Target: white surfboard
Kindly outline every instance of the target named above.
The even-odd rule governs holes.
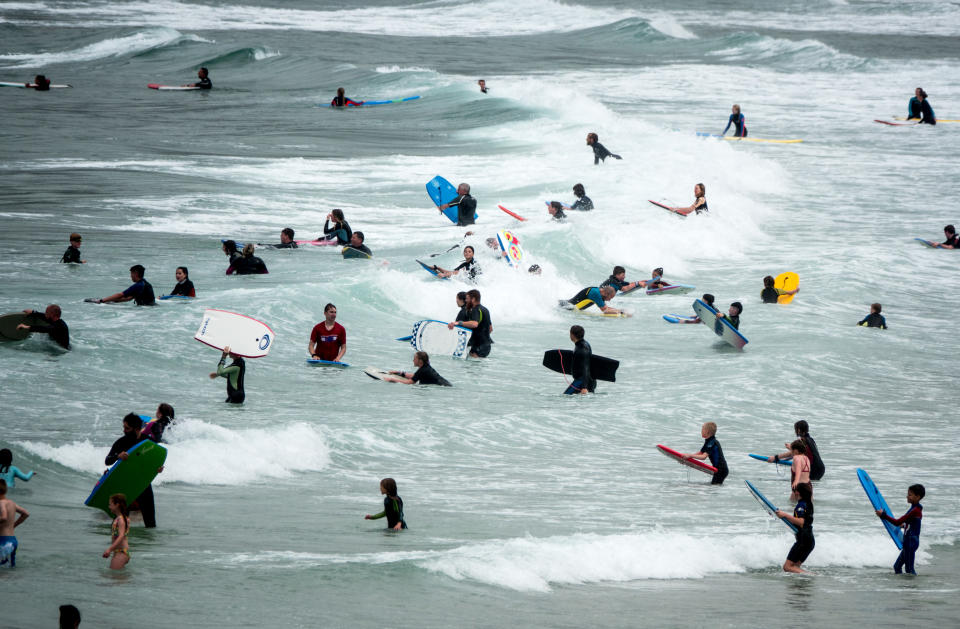
[[[699,299],[693,303],[693,308],[702,323],[712,330],[725,341],[737,349],[741,349],[748,343],[747,339],[724,318],[717,318],[718,311]]]
[[[431,357],[438,356],[451,356],[455,358],[466,359],[469,355],[469,349],[467,344],[472,333],[470,329],[458,326],[448,330],[446,322],[434,320],[421,320],[414,324],[410,341],[411,345],[419,351],[426,351]]]
[[[508,263],[512,268],[517,269],[521,268],[524,258],[524,252],[516,235],[511,230],[502,230],[497,233],[497,239],[502,251],[506,254],[505,257]]]
[[[264,323],[245,315],[217,309],[206,309],[194,339],[222,351],[228,345],[231,352],[246,358],[259,358],[267,355],[275,339],[272,329]]]
[[[364,368],[364,373],[373,379],[388,382],[401,382],[395,375],[391,374],[387,371],[372,367]]]

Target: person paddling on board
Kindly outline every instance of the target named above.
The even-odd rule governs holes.
[[[930,245],[935,248],[954,249],[960,249],[960,238],[957,234],[954,225],[951,224],[944,227],[944,232],[946,240],[943,243],[929,242]]]
[[[775,281],[773,277],[769,275],[763,278],[764,288],[761,293],[761,298],[764,303],[778,303],[779,297],[782,295],[794,295],[799,292],[799,288],[789,291],[777,288],[774,287]]]
[[[356,250],[364,253],[372,257],[372,251],[364,243],[365,237],[362,231],[357,231],[352,234],[350,241],[349,247]]]
[[[685,216],[695,212],[697,214],[706,213],[709,211],[705,195],[705,185],[702,183],[696,183],[694,189],[695,201],[690,207],[672,207],[668,206],[668,209]]]
[[[22,324],[18,324],[17,328],[29,330],[32,333],[39,333],[48,334],[51,340],[52,340],[65,349],[70,350],[69,335],[69,330],[67,325],[61,318],[61,308],[55,304],[49,304],[45,310],[44,315],[45,323],[32,325]],[[36,310],[23,310],[26,315],[39,314]]]
[[[570,329],[570,338],[574,345],[573,357],[570,372],[573,380],[563,394],[568,395],[594,393],[596,386],[596,380],[591,376],[590,367],[592,356],[592,349],[589,343],[584,339],[585,334],[584,327],[574,324]]]
[[[430,364],[429,357],[427,353],[423,351],[418,351],[414,354],[413,363],[417,370],[412,373],[396,370],[388,372],[399,377],[395,381],[406,384],[420,384],[427,385],[452,386],[449,382],[437,373]]]
[[[209,374],[211,380],[221,376],[227,380],[227,397],[224,403],[242,404],[245,399],[244,379],[245,373],[245,360],[241,357],[230,352],[230,346],[225,346],[222,351],[223,352],[216,371]],[[230,366],[225,366],[225,362],[228,355],[234,359]]]
[[[639,284],[649,290],[668,287],[672,285],[662,279],[664,272],[663,267],[657,267],[652,271],[651,278],[648,280],[642,282]]]
[[[357,102],[345,96],[345,90],[342,86],[337,89],[337,95],[332,100],[330,104],[333,107],[360,106],[364,104],[364,101]]]
[[[188,267],[180,266],[175,271],[176,284],[171,291],[170,295],[178,295],[186,297],[196,297],[195,287],[189,277]]]
[[[482,93],[488,93],[489,88],[486,85],[486,83],[484,79],[480,79],[479,81],[478,79],[478,85]]]
[[[280,238],[280,244],[276,245],[272,245],[272,248],[278,248],[282,249],[291,248],[298,248],[298,246],[294,239],[295,237],[295,232],[291,227],[286,227],[281,231]]]
[[[725,136],[731,125],[735,125],[735,132],[734,137],[746,138],[748,134],[745,122],[745,118],[741,111],[741,107],[737,104],[732,105],[732,112],[728,120],[728,123],[721,135],[721,136]]]
[[[575,296],[567,301],[579,309],[589,308],[589,304],[579,307],[583,302],[588,300],[593,302],[602,312],[609,314],[622,314],[622,310],[616,309],[606,304],[616,296],[616,291],[612,286],[608,285],[603,287],[587,287],[578,292]]]
[[[701,300],[712,308],[714,308],[714,303],[715,299],[714,295],[710,294],[702,294]],[[698,324],[703,322],[698,316],[694,315],[691,319],[685,319],[680,322],[687,324]]]
[[[474,282],[482,271],[476,261],[474,248],[469,245],[463,248],[464,261],[452,270],[446,270],[435,265],[434,268],[437,272],[437,276],[443,278],[448,278],[455,275],[458,275],[463,272],[467,281]]]
[[[438,207],[440,213],[452,206],[458,206],[458,217],[457,226],[466,226],[475,224],[474,216],[476,211],[477,203],[476,199],[470,195],[471,186],[467,183],[459,183],[457,190],[458,197]]]
[[[61,263],[72,263],[85,264],[86,260],[81,259],[80,247],[83,239],[79,233],[71,233],[69,239],[70,244],[61,259]]]
[[[139,437],[143,422],[139,415],[130,412],[123,418],[122,429],[124,435],[115,441],[105,459],[105,465],[112,466],[119,460],[126,460],[129,456],[128,451],[145,439]],[[148,485],[136,499],[136,503],[143,517],[145,528],[156,528],[156,514],[152,486]],[[162,465],[158,470],[159,474],[164,469]]]
[[[347,348],[345,327],[336,322],[337,308],[333,303],[327,303],[324,312],[325,320],[315,325],[311,333],[308,349],[311,358],[335,362],[340,362],[345,354]]]
[[[617,291],[624,292],[628,292],[636,288],[645,284],[644,282],[636,281],[628,283],[625,279],[626,273],[624,267],[618,265],[613,268],[613,272],[604,282],[600,284],[600,288],[607,286],[611,286]]]
[[[144,279],[145,268],[138,264],[129,268],[131,280],[133,284],[121,293],[117,293],[104,298],[88,300],[94,303],[106,303],[125,302],[133,300],[138,305],[156,305],[155,296],[152,285]]]
[[[623,158],[619,155],[615,154],[611,152],[599,143],[599,138],[597,133],[592,132],[587,134],[586,140],[586,144],[592,147],[595,159],[594,164],[597,165],[608,157],[612,157],[618,160]]]
[[[345,219],[342,209],[334,209],[327,215],[323,230],[324,235],[316,240],[329,240],[336,239],[338,244],[342,246],[350,243],[352,231]],[[330,224],[333,220],[333,225]]]
[[[198,75],[199,81],[191,84],[187,85],[187,87],[194,87],[202,89],[212,89],[212,83],[208,75],[208,69],[205,67],[201,67],[198,71]]]
[[[917,87],[915,91],[915,96],[911,98],[908,104],[908,120],[919,120],[919,123],[926,124],[936,125],[936,118],[932,107],[927,99],[927,94],[922,88]]]
[[[50,91],[51,80],[45,77],[45,75],[40,74],[35,76],[34,83],[31,87],[38,91]]]

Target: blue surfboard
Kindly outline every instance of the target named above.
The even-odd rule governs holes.
[[[306,360],[307,364],[314,365],[322,366],[345,367],[351,366],[347,363],[335,361],[330,361],[319,359],[308,358]]]
[[[792,532],[797,533],[798,529],[794,524],[783,518],[776,516],[777,507],[771,502],[752,484],[748,480],[744,480],[745,483],[752,496],[756,499],[763,509],[775,518],[780,519]]]
[[[687,322],[692,322],[696,320],[696,316],[686,316],[675,314],[670,314],[668,315],[663,315],[662,318],[669,323],[677,324]]]
[[[891,517],[894,516],[882,495],[869,475],[865,470],[858,468],[857,474],[863,488],[875,510],[881,510]],[[903,533],[901,529],[887,520],[881,520],[884,526],[898,548],[902,550],[903,546]]]
[[[456,189],[451,183],[441,176],[437,175],[426,184],[426,190],[431,199],[437,207],[446,204],[458,197]],[[442,212],[449,220],[455,224],[458,222],[458,206],[451,206]],[[475,211],[474,220],[478,219],[478,215]]]
[[[748,456],[754,459],[765,462],[769,462],[767,456],[756,454],[751,453]],[[780,465],[788,466],[792,465],[792,459],[780,459],[776,462]]]
[[[927,240],[919,238],[915,238],[914,240],[919,242],[925,246],[931,248],[937,248],[932,241]]]
[[[439,279],[447,280],[450,278],[444,277],[440,277],[437,270],[432,266],[425,263],[419,260],[415,260],[419,265],[428,272]]]
[[[734,347],[741,350],[748,342],[746,338],[724,318],[717,317],[718,311],[698,298],[693,304],[693,309],[705,325],[713,330],[715,334]]]
[[[185,301],[189,301],[196,298],[192,297],[183,295],[162,295],[157,299],[164,300]]]
[[[391,104],[408,102],[420,99],[419,95],[389,100],[369,101],[365,101],[361,104],[357,105],[350,105],[342,107],[336,107],[335,109],[357,108]],[[320,107],[332,107],[331,103],[323,103],[316,105]]]

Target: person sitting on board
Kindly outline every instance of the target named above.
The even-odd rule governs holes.
[[[50,91],[51,80],[45,77],[45,75],[37,74],[34,79],[33,89],[40,91]]]
[[[463,248],[464,261],[453,270],[446,270],[435,265],[434,268],[437,272],[437,276],[443,278],[448,278],[459,274],[463,271],[467,281],[472,282],[476,281],[477,277],[482,272],[474,254],[474,248],[469,245]]]
[[[15,535],[15,529],[29,517],[29,512],[18,505],[7,497],[7,482],[0,478],[0,565],[9,564],[12,569],[16,566],[16,555],[18,547],[18,541]]]
[[[281,243],[277,245],[273,245],[273,248],[298,248],[297,244],[294,240],[295,232],[292,228],[286,227],[281,231],[280,238]]]
[[[856,324],[865,327],[873,327],[887,330],[887,325],[885,319],[881,314],[882,306],[880,303],[873,303],[871,306],[871,312],[863,319]]]
[[[334,209],[327,215],[323,230],[324,234],[316,240],[329,240],[336,239],[338,244],[342,246],[349,244],[352,235],[352,231],[345,219],[342,209]],[[334,225],[329,225],[332,220]]]
[[[486,85],[486,83],[484,79],[480,79],[479,81],[478,79],[478,85],[482,93],[487,93],[489,89]]]
[[[104,298],[91,300],[95,303],[104,303],[125,302],[133,300],[138,305],[156,305],[154,290],[151,284],[144,279],[145,268],[138,264],[129,268],[131,280],[133,284],[122,292],[114,294]]]
[[[48,334],[50,339],[65,349],[70,350],[69,335],[69,329],[67,325],[61,318],[62,310],[57,304],[49,304],[44,312],[45,323],[30,325],[21,323],[17,325],[17,329],[26,329],[33,333],[39,333]],[[30,315],[39,313],[33,309],[24,310],[24,314]]]
[[[715,309],[714,306],[715,297],[711,294],[702,294],[701,300],[709,306]],[[698,324],[703,322],[695,313],[692,318],[688,320],[687,319],[681,320],[682,323],[687,324]]]
[[[882,510],[875,510],[876,515],[882,519],[892,524],[903,528],[902,550],[893,566],[896,574],[902,574],[904,566],[908,574],[917,575],[914,566],[916,552],[919,547],[919,538],[921,530],[923,505],[919,503],[925,496],[925,487],[920,484],[915,484],[908,487],[907,502],[912,506],[901,518],[895,519],[888,515]]]
[[[396,370],[388,372],[393,375],[400,376],[394,381],[406,384],[418,384],[429,385],[452,386],[449,382],[437,373],[430,364],[429,357],[426,351],[418,351],[414,354],[413,363],[417,370],[412,373]]]
[[[748,134],[745,122],[745,118],[741,111],[741,107],[737,104],[732,105],[732,112],[728,120],[728,123],[721,135],[724,136],[730,128],[731,124],[735,126],[735,132],[734,137],[746,138]]]
[[[574,344],[572,363],[570,367],[570,373],[573,380],[564,392],[565,395],[594,393],[596,386],[596,380],[591,376],[590,367],[592,356],[592,349],[589,343],[584,339],[585,333],[584,328],[579,325],[572,325],[569,332],[571,340]]]
[[[477,203],[476,199],[470,195],[470,185],[466,183],[459,183],[457,190],[458,197],[438,207],[440,213],[454,205],[458,206],[458,217],[457,226],[466,226],[475,224],[474,215],[475,217]]]
[[[957,235],[954,225],[951,224],[944,227],[944,232],[946,240],[943,243],[929,242],[930,245],[935,248],[954,249],[960,249],[960,236]]]
[[[801,567],[803,563],[809,556],[815,546],[815,541],[812,528],[814,516],[814,509],[812,497],[813,492],[811,483],[807,482],[798,484],[796,488],[798,499],[792,515],[779,509],[775,511],[776,516],[787,521],[797,527],[795,542],[789,551],[783,567],[784,572],[801,573],[807,573]]]
[[[203,89],[212,89],[212,83],[209,77],[208,69],[205,67],[201,67],[198,71],[198,78],[201,79],[197,82],[187,85],[187,87],[193,87]]]
[[[594,164],[596,165],[603,161],[608,157],[612,157],[618,160],[622,159],[621,155],[614,154],[604,147],[599,141],[598,134],[592,132],[587,134],[586,140],[586,144],[592,147],[595,159]]]
[[[186,297],[196,297],[195,288],[192,282],[189,278],[189,272],[186,266],[178,266],[175,272],[175,277],[177,282],[171,291],[170,295],[178,295]]]
[[[407,528],[403,512],[403,500],[398,496],[397,485],[394,479],[390,478],[383,478],[380,483],[380,490],[381,494],[387,496],[384,500],[384,511],[374,515],[366,514],[364,520],[371,520],[387,517],[387,528],[398,531]]]
[[[799,290],[799,288],[789,291],[774,287],[775,282],[775,278],[769,275],[763,278],[764,288],[761,293],[761,298],[764,303],[778,303],[779,297],[782,295],[795,295]]]
[[[345,96],[345,89],[342,87],[338,87],[336,96],[332,100],[330,104],[333,107],[360,106],[364,104],[364,101],[355,101]]]
[[[448,322],[448,329],[452,329],[457,325],[473,330],[467,345],[470,349],[470,357],[477,358],[483,358],[488,356],[493,342],[491,336],[493,327],[492,318],[488,309],[481,304],[481,294],[477,289],[468,290],[466,299],[468,319],[458,322]]]
[[[336,322],[337,308],[333,303],[327,303],[324,309],[325,320],[315,325],[312,330],[308,347],[308,352],[311,358],[340,363],[347,349],[345,328]]]
[[[35,474],[34,470],[24,474],[20,469],[12,464],[13,460],[13,454],[11,450],[4,448],[0,450],[0,479],[4,480],[9,488],[14,488],[16,479],[18,479],[29,482]]]
[[[685,216],[691,213],[701,214],[709,211],[707,202],[705,198],[705,185],[702,183],[696,183],[694,189],[695,201],[690,207],[672,207],[668,206],[668,209]]]
[[[217,371],[209,374],[210,379],[221,377],[226,378],[227,397],[224,403],[242,404],[245,399],[244,379],[245,375],[245,361],[241,356],[231,353],[229,346],[225,346],[222,351],[222,355],[217,367]],[[225,366],[225,362],[228,355],[234,360],[230,366]]]
[[[582,310],[590,306],[589,304],[582,306],[579,305],[588,300],[593,302],[601,311],[607,314],[622,314],[621,310],[612,307],[606,304],[616,296],[616,290],[610,285],[602,287],[587,287],[578,292],[575,296],[567,301]]]
[[[804,446],[806,454],[810,460],[809,469],[810,467],[809,476],[810,480],[819,480],[825,475],[825,466],[819,453],[816,443],[809,433],[809,428],[807,420],[799,420],[794,425],[795,433]],[[791,448],[791,444],[784,444],[788,450],[768,458],[768,462],[776,463],[782,459],[791,459],[793,455]]]
[[[80,247],[83,239],[79,233],[71,233],[69,239],[69,245],[61,259],[61,263],[74,263],[83,264],[87,261],[81,259]]]
[[[927,94],[922,88],[918,87],[915,90],[915,96],[911,98],[908,104],[908,120],[918,120],[922,124],[927,124],[936,125],[936,118],[932,107],[927,99]]]
[[[600,284],[600,288],[607,286],[613,287],[617,291],[628,292],[644,284],[640,281],[636,281],[628,283],[625,279],[626,272],[624,267],[618,265],[613,268],[613,272],[604,282]]]
[[[716,439],[717,425],[713,422],[707,422],[702,425],[701,434],[705,441],[700,450],[696,453],[681,455],[685,458],[691,458],[702,460],[709,458],[711,465],[717,469],[717,471],[712,478],[711,484],[721,485],[729,472],[720,444]]]
[[[119,460],[126,460],[129,456],[128,451],[143,440],[140,436],[143,422],[139,415],[130,412],[123,419],[123,436],[115,441],[105,459],[105,465],[112,466]],[[135,500],[143,517],[145,527],[150,528],[156,527],[156,518],[154,498],[152,485],[148,485]],[[163,466],[158,469],[158,473],[162,472]]]
[[[140,437],[143,439],[149,439],[157,443],[161,443],[165,429],[174,422],[175,412],[172,406],[167,403],[160,403],[156,412],[156,418],[144,424],[140,431]]]
[[[372,258],[372,252],[364,243],[365,237],[362,231],[355,231],[351,236],[349,247],[366,254]]]
[[[236,259],[226,273],[228,275],[235,274],[239,275],[258,274],[265,274],[270,273],[262,259],[254,255],[255,247],[254,243],[246,243],[243,248],[241,257]]]
[[[563,210],[562,204],[557,201],[551,201],[548,205],[548,212],[554,220],[563,222],[567,217]]]
[[[740,302],[736,301],[731,303],[727,313],[717,312],[716,317],[719,319],[726,319],[735,330],[739,330],[740,318],[740,314],[742,313],[743,307]]]
[[[585,189],[582,183],[578,183],[573,186],[573,192],[577,200],[570,206],[565,206],[564,209],[575,211],[589,211],[595,209],[592,201],[585,193]]]

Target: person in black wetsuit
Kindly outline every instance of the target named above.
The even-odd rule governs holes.
[[[821,480],[825,473],[825,466],[819,453],[815,440],[810,436],[808,422],[804,420],[799,420],[794,425],[796,435],[804,445],[808,457],[810,461],[810,471],[809,475],[811,480]],[[787,459],[792,458],[791,444],[785,443],[786,451],[768,458],[768,461],[775,463],[782,459]]]
[[[930,245],[935,248],[954,249],[960,249],[960,236],[957,235],[954,225],[951,224],[944,227],[945,241],[942,243],[930,242]]]
[[[796,541],[790,550],[783,566],[783,571],[797,573],[805,573],[801,566],[815,547],[815,541],[812,526],[814,518],[814,508],[812,498],[813,489],[811,483],[799,483],[796,488],[799,498],[792,515],[781,510],[775,511],[776,515],[797,527]]]
[[[387,528],[398,531],[407,528],[403,512],[403,501],[398,495],[397,486],[395,480],[391,478],[385,478],[381,480],[380,487],[381,494],[385,495],[384,504],[384,511],[378,514],[373,515],[367,514],[364,520],[371,520],[387,517]]]
[[[246,243],[242,251],[241,257],[235,260],[230,268],[228,268],[227,273],[229,275],[234,273],[238,275],[259,274],[265,274],[270,273],[262,259],[254,255],[255,247],[254,243]]]
[[[70,244],[61,259],[61,263],[74,263],[83,264],[87,261],[81,259],[80,246],[82,242],[82,236],[78,233],[70,233]]]
[[[372,250],[364,244],[365,238],[363,231],[355,231],[351,236],[349,247],[358,250],[372,257]]]
[[[457,190],[458,197],[445,204],[437,207],[440,213],[454,205],[458,206],[458,226],[466,226],[475,224],[474,216],[476,211],[477,203],[476,199],[470,195],[470,185],[466,183],[459,183]]]
[[[212,89],[212,83],[208,75],[208,69],[205,67],[201,67],[198,72],[198,78],[201,79],[197,82],[189,85],[189,87],[197,87],[201,89]]]
[[[743,307],[740,302],[732,302],[727,313],[718,312],[716,316],[718,318],[724,318],[737,330],[739,329],[740,319],[740,314],[742,313]]]
[[[470,357],[477,358],[483,358],[488,356],[493,342],[491,338],[492,330],[492,320],[489,310],[481,304],[481,296],[478,290],[472,288],[467,294],[468,319],[459,322],[460,326],[471,329],[472,333],[468,343],[470,350]],[[448,329],[452,329],[459,323],[451,321],[448,325]]]
[[[245,376],[245,360],[240,356],[230,353],[230,347],[226,346],[223,350],[221,358],[218,364],[217,371],[209,374],[210,378],[224,377],[227,381],[227,397],[224,403],[242,404],[245,400],[244,378]],[[234,359],[230,366],[225,366],[225,362],[228,355]]]
[[[625,268],[618,265],[613,268],[613,272],[604,282],[600,284],[599,288],[609,286],[620,292],[627,292],[636,288],[647,285],[645,281],[636,281],[628,283],[625,279]]]
[[[566,395],[594,393],[596,386],[596,380],[591,376],[590,367],[592,356],[592,349],[589,343],[584,339],[585,333],[584,328],[578,324],[570,327],[570,338],[574,345],[573,357],[570,372],[573,380],[564,393]]]
[[[701,460],[709,459],[711,465],[717,469],[717,471],[712,478],[711,484],[723,484],[724,480],[729,472],[721,447],[715,436],[717,431],[717,425],[713,422],[707,422],[702,425],[701,432],[701,436],[705,439],[704,443],[699,452],[684,455],[685,458],[693,458]]]
[[[747,137],[748,133],[745,123],[745,118],[741,111],[741,107],[737,104],[732,105],[732,113],[728,119],[728,123],[721,136],[725,135],[732,123],[735,127],[735,132],[734,137]]]
[[[177,283],[170,292],[170,295],[179,295],[187,297],[196,297],[195,288],[192,282],[189,278],[189,273],[187,267],[181,266],[176,268],[175,275]]]
[[[761,298],[764,303],[778,303],[779,297],[782,295],[795,295],[799,290],[799,288],[789,291],[782,289],[774,288],[775,278],[769,275],[763,278],[764,288],[761,293]]]
[[[409,384],[437,385],[442,386],[452,386],[448,381],[438,374],[430,364],[429,355],[423,351],[418,351],[414,354],[413,363],[417,370],[412,373],[396,370],[388,372],[399,377],[397,381],[402,383]]]
[[[292,228],[286,227],[281,231],[280,238],[281,242],[277,245],[272,245],[272,248],[278,248],[282,249],[291,248],[298,248],[297,244],[294,240],[295,236],[295,232]]]
[[[886,330],[887,328],[885,318],[880,314],[882,310],[882,305],[879,303],[875,303],[871,305],[871,311],[869,315],[859,322],[857,325],[865,327],[874,327]]]
[[[231,274],[234,263],[241,257],[241,253],[237,250],[237,244],[233,239],[223,241],[222,246],[222,250],[229,260],[229,266],[228,264],[227,274]]]
[[[365,101],[360,101],[358,102],[348,98],[345,95],[345,90],[342,86],[337,89],[337,95],[332,100],[330,104],[333,107],[358,106],[363,105]]]
[[[30,325],[21,323],[16,327],[19,329],[27,329],[32,333],[41,333],[48,334],[51,340],[52,340],[65,349],[70,350],[69,335],[69,330],[67,325],[61,318],[61,309],[57,304],[52,304],[47,306],[44,313],[44,323],[38,323]],[[36,310],[24,310],[24,314],[31,315],[40,315]]]
[[[489,88],[486,85],[486,83],[484,79],[480,79],[479,81],[478,79],[478,85],[482,93],[488,93]]]
[[[915,96],[908,102],[908,119],[917,120],[922,124],[927,124],[936,125],[936,119],[935,114],[927,98],[927,94],[922,88],[918,87],[915,91]]]
[[[465,291],[457,292],[456,301],[459,310],[455,320],[457,322],[468,320],[468,309],[466,305],[467,294]]]
[[[334,209],[327,215],[323,230],[325,235],[316,239],[321,240],[336,239],[339,245],[346,245],[350,243],[352,231],[349,225],[346,221],[342,209]],[[333,220],[333,226],[329,224]]]
[[[155,296],[152,285],[144,279],[145,268],[138,264],[129,268],[131,280],[135,283],[122,292],[114,294],[105,298],[91,300],[95,303],[104,303],[125,302],[133,300],[138,305],[156,305]]]
[[[551,201],[548,206],[548,212],[554,220],[560,222],[564,221],[567,217],[563,210],[562,204],[557,201]]]
[[[612,157],[618,160],[623,158],[619,155],[612,153],[601,144],[599,142],[598,134],[592,132],[587,134],[586,143],[587,145],[592,147],[595,159],[594,164],[596,165],[603,161],[608,157]]]
[[[584,187],[582,183],[578,183],[573,186],[573,193],[577,199],[572,206],[567,207],[566,209],[577,211],[586,211],[593,210],[594,206],[592,200],[586,196]]]
[[[51,80],[47,78],[42,74],[40,75],[36,75],[34,79],[34,89],[38,91],[49,91],[50,89]]]
[[[455,275],[459,275],[463,271],[466,281],[473,283],[482,272],[476,260],[473,246],[467,246],[463,248],[464,261],[452,270],[447,270],[434,265],[434,268],[437,272],[437,276],[443,278],[448,278]]]
[[[112,466],[119,460],[126,460],[129,456],[128,451],[143,440],[140,436],[140,431],[142,427],[142,420],[137,414],[131,413],[123,417],[123,436],[115,441],[105,459],[105,465]],[[150,528],[156,527],[156,517],[152,485],[148,486],[135,501],[143,516],[145,527]],[[162,466],[158,469],[158,473],[163,471]]]

